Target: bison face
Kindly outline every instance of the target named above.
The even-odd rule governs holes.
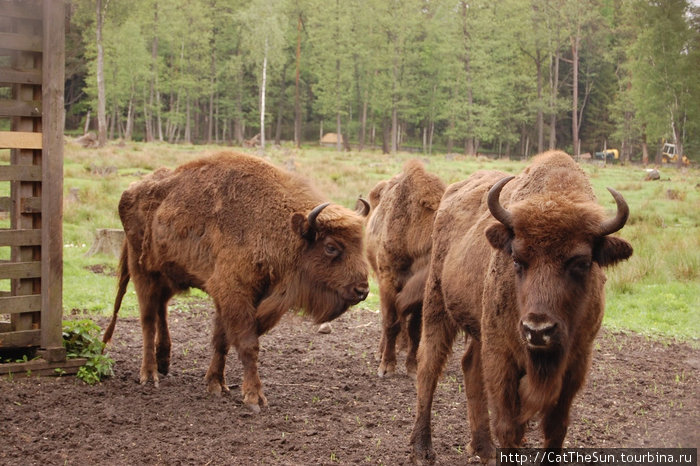
[[[600,208],[591,202],[578,202],[558,194],[545,194],[533,196],[515,205],[511,212],[504,209],[498,201],[501,188],[510,179],[505,179],[495,185],[489,193],[489,209],[499,222],[486,229],[486,237],[492,246],[509,256],[512,261],[512,277],[517,298],[519,336],[533,357],[555,362],[575,340],[581,329],[593,329],[596,333],[604,310],[603,288],[605,277],[602,268],[628,258],[632,253],[632,248],[625,240],[607,236],[623,227],[629,212],[623,197],[611,190],[619,208],[615,218],[603,221]]]
[[[368,267],[363,254],[362,235],[363,216],[368,212],[367,205],[363,202],[356,213],[342,207],[323,204],[313,210],[306,216],[300,213],[293,213],[291,220],[292,230],[303,239],[304,246],[300,258],[297,283],[298,305],[309,313],[317,323],[333,320],[344,312],[351,306],[363,301],[369,293],[368,276]],[[322,216],[318,215],[327,207]]]

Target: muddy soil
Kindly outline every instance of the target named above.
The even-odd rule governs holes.
[[[243,406],[240,392],[241,366],[234,353],[228,357],[227,379],[232,388],[230,394],[215,398],[207,394],[203,380],[210,356],[209,340],[212,308],[208,302],[179,302],[171,306],[170,320],[173,343],[171,374],[161,379],[160,388],[137,383],[141,356],[141,336],[138,318],[121,318],[108,354],[115,359],[114,376],[92,387],[73,377],[0,379],[0,463],[9,465],[90,464],[252,465],[261,464],[376,464],[397,465],[409,463],[408,441],[414,418],[415,390],[400,358],[398,374],[384,379],[377,378],[375,354],[380,336],[380,316],[375,310],[353,309],[332,323],[332,333],[322,335],[312,323],[297,315],[288,314],[276,328],[261,338],[260,373],[270,406],[256,416]],[[602,331],[597,340],[592,368],[585,389],[575,400],[566,447],[698,447],[700,443],[700,352],[686,344],[653,341],[637,334]],[[438,388],[434,402],[433,441],[439,464],[464,464],[473,460],[464,452],[469,441],[462,376],[458,365],[464,342],[459,340]],[[526,435],[528,446],[539,446],[542,439],[536,422],[532,422]],[[98,321],[104,329],[107,319]]]

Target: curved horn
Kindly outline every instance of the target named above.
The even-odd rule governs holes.
[[[361,197],[358,197],[356,204],[356,209],[355,211],[362,216],[365,217],[369,214],[371,208],[369,202]]]
[[[317,230],[316,219],[320,212],[329,205],[331,204],[329,203],[323,203],[314,208],[309,214],[307,218],[307,220],[311,230]]]
[[[489,210],[494,217],[504,225],[512,230],[512,214],[500,205],[499,197],[503,186],[514,178],[514,176],[509,176],[498,181],[489,191],[487,201]]]
[[[622,195],[615,190],[608,187],[608,190],[614,198],[617,205],[617,212],[615,217],[602,222],[600,226],[600,235],[605,236],[613,233],[621,229],[625,224],[629,216],[629,208]]]

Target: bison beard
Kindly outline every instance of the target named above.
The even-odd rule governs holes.
[[[257,157],[232,153],[221,153],[190,162],[173,171],[162,169],[132,185],[121,196],[119,211],[126,234],[119,270],[118,287],[112,320],[103,337],[105,343],[110,340],[116,323],[117,314],[129,280],[133,281],[139,301],[143,334],[143,359],[139,381],[159,383],[156,370],[164,374],[169,370],[171,344],[167,322],[167,303],[172,296],[191,287],[201,288],[211,296],[216,307],[212,340],[214,352],[206,377],[209,392],[229,391],[223,374],[229,347],[234,346],[243,365],[243,389],[244,403],[256,412],[267,403],[257,369],[258,337],[272,328],[289,309],[304,309],[318,322],[330,321],[368,296],[367,265],[363,256],[362,225],[368,209],[363,204],[356,212],[325,202],[304,178],[279,169]]]
[[[600,327],[604,308],[604,268],[626,259],[632,254],[632,247],[623,239],[607,236],[624,227],[629,210],[622,196],[610,189],[618,209],[616,216],[607,220],[598,205],[587,177],[566,153],[555,151],[539,155],[517,178],[498,172],[477,172],[465,181],[449,186],[442,200],[435,221],[430,269],[426,284],[418,371],[416,420],[411,437],[412,457],[418,463],[431,463],[435,458],[432,448],[430,420],[434,391],[458,329],[466,331],[468,342],[462,362],[471,436],[468,451],[487,461],[493,453],[491,427],[501,448],[521,447],[527,420],[541,413],[545,448],[561,448],[566,434],[571,404],[584,382],[589,365],[595,336]]]

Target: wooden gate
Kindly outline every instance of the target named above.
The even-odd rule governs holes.
[[[40,354],[49,365],[65,360],[66,354],[62,346],[62,211],[63,165],[65,25],[64,0],[0,0],[0,349],[15,348],[40,348]]]

